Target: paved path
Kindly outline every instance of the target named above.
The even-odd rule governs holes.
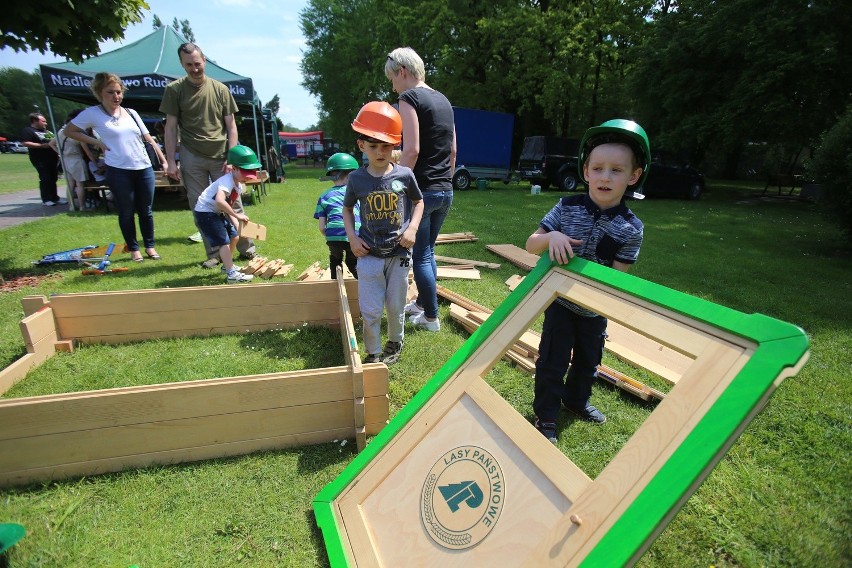
[[[68,204],[49,207],[42,204],[39,189],[4,194],[0,194],[0,230],[9,227],[14,226],[63,213],[68,212]]]

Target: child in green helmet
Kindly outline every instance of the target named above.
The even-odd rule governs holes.
[[[588,184],[588,192],[562,198],[545,216],[526,242],[526,250],[536,255],[548,250],[551,260],[565,265],[575,255],[624,272],[637,260],[643,237],[643,224],[624,203],[625,194],[631,191],[633,197],[641,198],[641,190],[650,162],[650,148],[644,131],[635,121],[613,120],[588,130],[580,145],[580,174]],[[602,358],[607,322],[605,318],[563,298],[557,298],[545,311],[538,359],[536,365],[533,407],[536,428],[553,443],[557,441],[557,420],[562,405],[581,419],[600,424],[606,421],[606,416],[590,403],[591,390]]]
[[[347,237],[342,215],[343,201],[350,172],[359,168],[357,160],[348,153],[336,153],[329,158],[326,164],[326,175],[320,180],[333,180],[335,184],[319,197],[313,218],[318,220],[320,232],[324,235],[329,251],[329,266],[333,279],[336,278],[336,270],[344,262],[351,273],[357,280],[357,258],[352,251]],[[359,232],[360,226],[359,209],[357,203],[354,212],[355,232]]]
[[[223,175],[207,187],[198,198],[193,213],[200,231],[213,247],[217,247],[222,263],[222,270],[226,275],[226,283],[238,283],[251,281],[254,276],[240,272],[234,265],[233,257],[239,238],[239,225],[250,220],[246,213],[234,211],[233,204],[238,200],[242,190],[241,183],[257,179],[261,166],[253,150],[245,146],[238,145],[231,148],[228,153],[228,164],[233,165],[233,170]]]

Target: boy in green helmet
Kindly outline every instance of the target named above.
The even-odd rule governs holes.
[[[629,120],[611,120],[588,130],[581,141],[578,168],[580,176],[588,185],[588,193],[563,197],[541,221],[539,227],[526,241],[526,250],[537,255],[547,250],[551,260],[565,265],[575,255],[625,272],[637,259],[643,238],[643,224],[624,203],[625,194],[642,199],[641,189],[650,165],[650,149],[647,137],[641,126]],[[606,421],[605,415],[590,403],[591,390],[603,352],[607,322],[605,318],[562,298],[557,298],[545,311],[539,354],[536,364],[534,397],[535,427],[552,442],[557,442],[556,423],[562,405],[583,420],[600,424]]]
[[[239,225],[250,220],[246,213],[234,211],[233,204],[238,200],[242,190],[241,183],[257,179],[257,172],[262,167],[252,149],[238,144],[227,152],[227,161],[234,169],[230,172],[226,173],[212,183],[201,193],[196,202],[194,212],[195,221],[201,232],[211,245],[218,248],[218,252],[222,262],[222,270],[226,275],[226,283],[238,283],[251,281],[253,276],[239,271],[233,264],[233,257],[239,238]]]
[[[349,173],[359,168],[357,160],[348,153],[336,153],[329,158],[326,164],[326,175],[320,180],[333,180],[335,184],[319,197],[313,218],[318,220],[320,232],[325,236],[329,251],[329,263],[332,279],[336,278],[336,270],[344,262],[351,273],[357,280],[357,258],[352,251],[347,237],[342,214],[343,202]],[[360,226],[359,209],[357,203],[354,212],[355,233],[359,232]]]

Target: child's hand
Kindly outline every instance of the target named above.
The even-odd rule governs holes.
[[[573,246],[577,246],[582,245],[583,241],[569,237],[558,231],[553,231],[547,234],[549,238],[549,255],[550,259],[561,264],[566,264],[574,255]]]
[[[400,245],[405,248],[411,248],[415,241],[416,237],[417,229],[413,229],[409,226],[403,233],[400,238]]]
[[[235,213],[235,217],[240,221],[243,223],[249,222],[249,218],[246,214],[242,213]]]
[[[360,237],[356,236],[354,239],[350,239],[350,247],[353,253],[356,257],[360,257],[365,256],[369,253],[370,248]]]

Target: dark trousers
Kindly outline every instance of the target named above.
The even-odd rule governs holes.
[[[345,264],[354,277],[358,279],[357,270],[357,258],[352,251],[348,241],[327,241],[329,252],[329,263],[332,279],[336,279],[336,271],[337,267],[342,265],[345,256]]]
[[[108,184],[117,204],[119,225],[126,245],[129,251],[139,251],[139,245],[137,239],[135,217],[138,216],[139,227],[145,248],[154,248],[155,244],[154,233],[153,206],[155,187],[155,179],[153,171],[150,167],[139,170],[129,170],[108,166],[106,175]]]
[[[39,182],[40,196],[43,203],[50,201],[55,202],[59,200],[57,189],[58,167],[58,161],[43,161],[41,162],[31,162],[37,171],[39,178]]]
[[[597,375],[596,367],[601,363],[606,333],[607,320],[603,316],[586,317],[580,316],[561,304],[554,302],[546,309],[536,368],[533,408],[537,417],[544,421],[556,421],[561,403],[570,408],[582,409],[588,404],[593,383]]]

